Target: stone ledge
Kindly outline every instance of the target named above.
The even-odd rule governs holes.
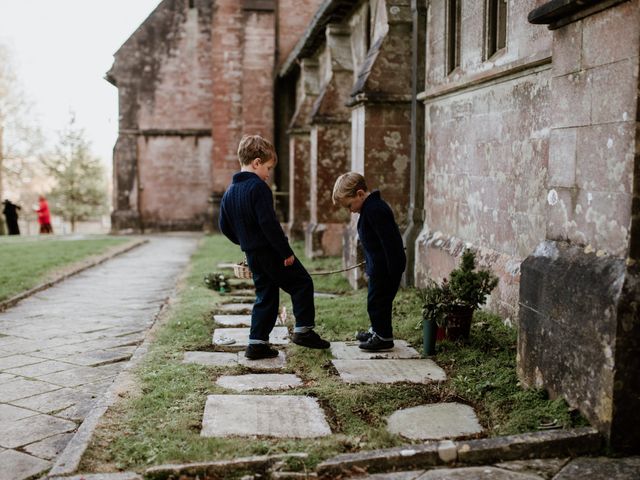
[[[381,472],[412,468],[432,467],[442,465],[450,465],[456,462],[471,465],[481,465],[511,460],[573,456],[599,452],[602,446],[602,437],[595,428],[587,427],[577,429],[539,432],[467,441],[457,441],[433,442],[351,454],[338,455],[319,464],[316,469],[320,478],[328,479],[355,472],[360,472],[365,469],[371,472]],[[452,443],[456,450],[454,455]],[[441,455],[445,449],[447,454]]]
[[[527,20],[533,24],[547,24],[550,30],[554,30],[566,25],[614,6],[628,0],[552,0],[536,8],[529,13]]]
[[[206,478],[209,480],[225,479],[232,474],[236,475],[245,471],[252,474],[259,473],[265,475],[270,468],[278,461],[289,458],[307,458],[307,454],[303,453],[292,453],[288,454],[246,457],[225,461],[204,462],[185,464],[172,464],[153,467],[146,470],[144,474],[145,479],[150,480],[171,480],[185,478]]]
[[[0,312],[15,305],[22,300],[54,285],[85,270],[98,265],[110,259],[149,242],[149,239],[137,239],[119,246],[113,247],[105,253],[92,256],[78,262],[74,265],[68,266],[70,270],[62,272],[52,279],[6,300],[0,302]]]

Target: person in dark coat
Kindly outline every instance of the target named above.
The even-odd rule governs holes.
[[[248,346],[244,356],[251,360],[278,356],[278,351],[269,346],[269,336],[275,325],[278,313],[280,288],[291,296],[294,316],[296,321],[292,337],[293,343],[309,348],[326,349],[331,345],[313,330],[315,323],[314,289],[312,279],[304,267],[294,254],[275,214],[272,193],[267,182],[277,160],[275,149],[269,141],[257,135],[245,135],[240,142],[238,149],[238,157],[242,170],[233,176],[232,182],[221,200],[219,223],[220,231],[232,242],[239,245],[246,256],[256,290],[256,301],[253,308]]]
[[[365,256],[368,285],[367,309],[371,325],[369,331],[356,333],[356,339],[360,341],[359,348],[369,352],[393,349],[392,309],[393,301],[397,293],[406,264],[406,257],[402,238],[391,208],[380,196],[380,192],[376,190],[369,192],[364,177],[356,172],[350,172],[339,176],[335,183],[332,198],[334,204],[347,208],[352,214],[359,213],[357,228],[358,234]]]
[[[6,198],[3,203],[4,203],[3,213],[5,217],[9,235],[19,235],[20,233],[18,222],[18,211],[21,207],[13,203]]]

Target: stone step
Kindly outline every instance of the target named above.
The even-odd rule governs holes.
[[[225,314],[250,314],[253,308],[253,304],[241,303],[228,303],[216,306],[216,313]]]
[[[216,314],[213,317],[214,322],[220,325],[227,327],[247,327],[251,325],[251,314],[237,315]]]
[[[393,349],[388,351],[380,352],[368,352],[359,348],[359,342],[355,341],[345,342],[331,342],[331,352],[334,358],[339,359],[364,360],[369,359],[416,359],[420,358],[420,354],[404,340],[395,340]]]
[[[310,438],[330,435],[331,431],[323,412],[316,399],[304,396],[286,395],[209,395],[207,399],[202,424],[201,436],[208,437],[251,436],[259,436],[283,438]]]
[[[282,370],[286,365],[286,353],[280,350],[278,357],[266,359],[253,360],[249,360],[244,357],[244,352],[203,352],[193,351],[184,353],[183,363],[191,363],[206,366],[228,366],[241,365],[252,371],[271,371]]]
[[[481,433],[483,430],[472,407],[464,404],[452,402],[453,403],[440,403],[413,407],[396,411],[388,418],[387,427],[389,432],[414,440],[434,440],[451,439]]]
[[[250,328],[218,328],[214,330],[212,343],[216,346],[216,350],[225,351],[237,351],[245,349],[248,344]],[[271,333],[269,342],[273,345],[285,345],[289,344],[287,327],[274,327]],[[234,340],[234,343],[226,344],[226,339]]]
[[[216,380],[216,384],[225,388],[237,391],[263,390],[284,390],[297,387],[302,385],[301,379],[295,375],[291,374],[266,374],[252,374],[229,376],[221,376]]]
[[[364,360],[336,359],[331,361],[339,373],[341,379],[346,383],[384,384],[401,382],[426,383],[440,382],[446,380],[446,373],[430,359],[394,359]]]

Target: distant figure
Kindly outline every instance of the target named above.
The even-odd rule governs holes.
[[[3,203],[4,203],[3,213],[5,217],[8,229],[8,235],[18,235],[20,234],[18,222],[18,214],[17,210],[21,210],[21,207],[13,203],[6,198]]]
[[[53,232],[51,224],[49,208],[47,201],[44,196],[39,196],[39,207],[36,211],[38,215],[38,220],[40,227],[40,234],[52,234]]]

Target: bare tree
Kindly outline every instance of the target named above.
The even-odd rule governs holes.
[[[19,188],[37,167],[36,154],[43,146],[43,137],[31,114],[31,105],[26,99],[15,75],[8,49],[0,44],[0,199],[4,199],[5,191],[5,186],[10,185]],[[0,220],[0,234],[4,234],[4,224]]]
[[[107,212],[107,181],[103,165],[91,152],[89,141],[85,139],[85,135],[83,130],[75,126],[75,119],[72,115],[67,127],[59,133],[59,139],[54,151],[50,156],[42,158],[42,162],[56,181],[56,185],[50,193],[52,211],[58,214],[71,223],[72,231],[75,231],[76,223]]]

